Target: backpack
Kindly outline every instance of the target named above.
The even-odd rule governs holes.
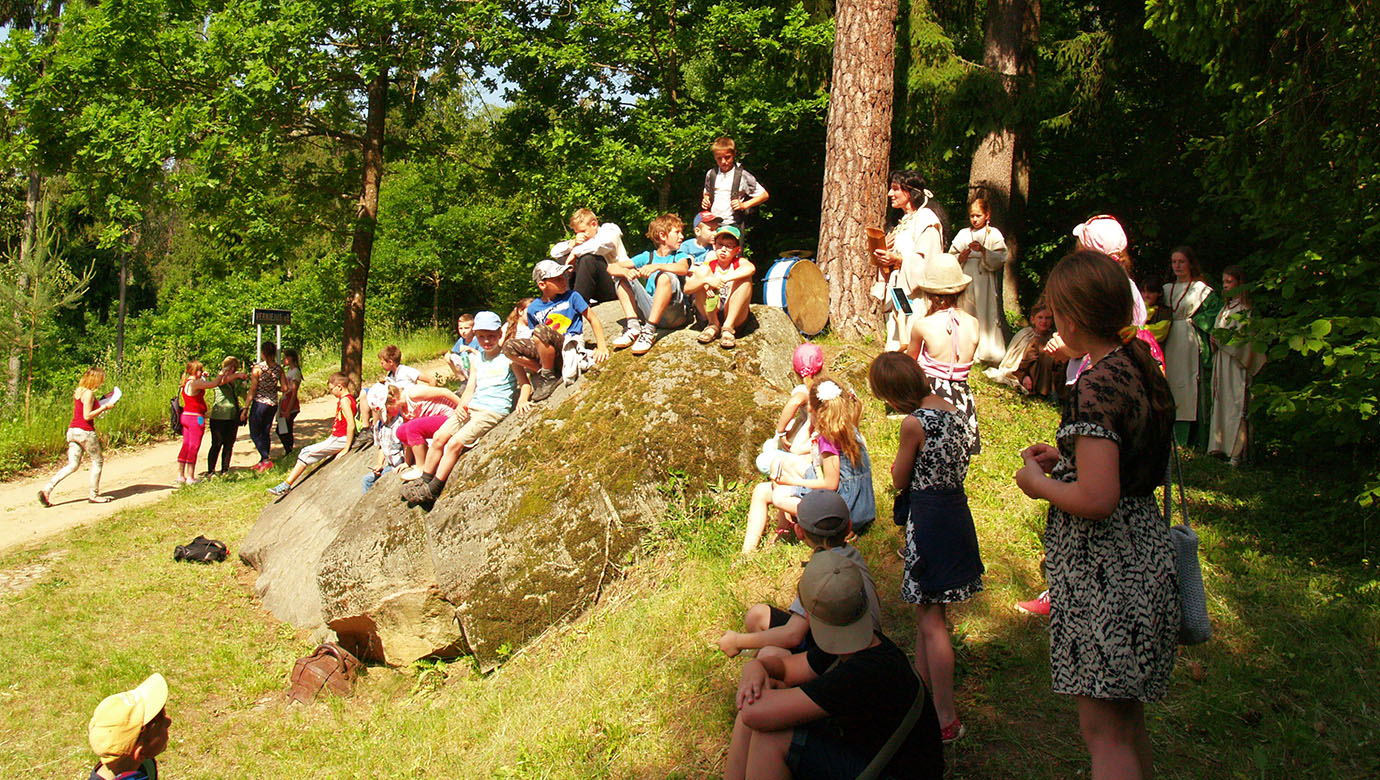
[[[179,394],[172,397],[169,403],[169,422],[172,435],[176,436],[182,434],[181,417],[183,411],[183,407],[181,403],[180,388],[179,389]]]
[[[228,547],[222,542],[199,535],[190,544],[175,546],[174,561],[181,561],[202,563],[223,562],[228,554]]]
[[[735,163],[733,171],[733,178],[729,192],[730,199],[739,198],[746,194],[742,189],[743,168],[741,164]],[[750,208],[734,212],[734,224],[741,230],[745,232],[759,208],[755,206]],[[719,172],[717,166],[707,171],[704,189],[711,195],[711,205],[714,192],[715,175]]]

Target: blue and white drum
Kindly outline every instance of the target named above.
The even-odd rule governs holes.
[[[801,333],[807,336],[814,336],[821,332],[827,324],[829,316],[829,289],[827,280],[817,266],[810,260],[794,256],[787,256],[779,259],[770,268],[763,286],[764,303],[785,310]]]

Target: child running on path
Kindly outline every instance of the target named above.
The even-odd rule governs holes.
[[[1090,363],[1074,385],[1056,436],[1058,448],[1037,442],[1020,453],[1025,464],[1014,477],[1025,495],[1050,502],[1044,541],[1050,596],[1050,654],[1054,692],[1076,696],[1083,738],[1092,756],[1092,778],[1150,777],[1151,758],[1143,704],[1166,696],[1176,657],[1180,607],[1170,532],[1153,492],[1165,477],[1175,413],[1174,397],[1147,344],[1136,338],[1131,282],[1116,261],[1099,252],[1082,250],[1064,258],[1050,271],[1045,294],[1064,342],[1077,354],[1087,353]]]
[[[328,389],[337,400],[335,415],[331,434],[327,439],[302,449],[293,470],[283,482],[267,490],[271,495],[282,496],[290,491],[310,465],[349,449],[353,441],[357,411],[354,397],[349,393],[348,378],[345,374],[337,372],[328,379]]]
[[[971,433],[957,407],[932,392],[925,374],[914,361],[897,352],[887,352],[875,359],[869,370],[869,385],[876,396],[897,412],[907,414],[901,425],[896,456],[891,468],[893,486],[907,496],[896,505],[906,510],[906,516],[892,518],[906,528],[901,598],[917,605],[916,670],[931,688],[944,742],[952,742],[966,734],[953,703],[954,656],[947,621],[947,604],[967,601],[983,589],[983,570],[976,533],[964,488],[969,459]]]

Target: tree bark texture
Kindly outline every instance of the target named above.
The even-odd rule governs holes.
[[[985,32],[983,64],[999,78],[1007,96],[1006,108],[998,125],[991,130],[975,150],[970,168],[969,197],[986,197],[993,210],[993,223],[1007,236],[1008,258],[1003,277],[1003,309],[1018,312],[1016,267],[1020,257],[1024,217],[1029,190],[1028,128],[1004,119],[1017,115],[1013,108],[1022,95],[1033,87],[1035,72],[1034,55],[1040,20],[1040,0],[989,0]]]
[[[362,185],[352,242],[352,262],[348,275],[342,339],[341,371],[349,377],[352,387],[356,390],[362,385],[363,345],[366,290],[378,216],[379,192],[383,170],[383,145],[389,76],[386,69],[370,81],[367,91],[366,128],[362,146],[363,158]]]
[[[41,195],[41,176],[37,171],[31,170],[28,175],[25,209],[21,226],[20,267],[26,268],[35,246],[37,212]],[[20,345],[16,342],[10,345],[8,359],[5,404],[11,405],[17,402],[21,369]],[[14,314],[15,333],[20,335],[23,331],[23,323],[22,316],[17,310]],[[16,282],[21,293],[28,288],[29,280],[22,274]]]
[[[832,329],[845,335],[875,334],[879,324],[878,303],[869,295],[874,271],[866,252],[866,227],[882,227],[885,217],[887,183],[889,172],[894,88],[896,0],[840,0],[836,13],[818,260],[830,286],[830,314]]]

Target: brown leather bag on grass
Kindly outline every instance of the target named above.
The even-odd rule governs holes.
[[[361,663],[356,657],[336,644],[327,642],[317,647],[313,653],[296,661],[291,676],[290,698],[304,704],[311,704],[323,688],[339,695],[348,695],[351,691],[353,682]]]

